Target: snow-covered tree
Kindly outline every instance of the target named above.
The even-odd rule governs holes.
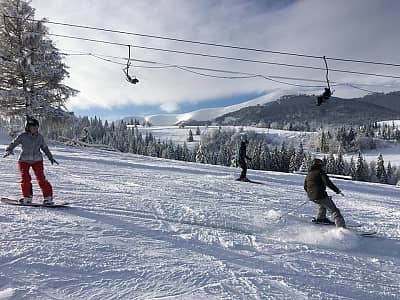
[[[361,181],[367,181],[368,179],[368,166],[365,161],[361,153],[359,152],[356,164],[355,177],[356,180]]]
[[[27,115],[44,116],[49,117],[63,115],[64,106],[69,97],[74,95],[78,92],[61,82],[68,76],[67,67],[62,60],[62,56],[51,40],[47,37],[48,31],[42,21],[32,21],[35,12],[29,1],[19,0],[0,0],[0,52],[0,110],[2,114],[23,116]]]
[[[384,165],[384,161],[382,155],[383,154],[379,154],[377,162],[375,168],[375,174],[380,183],[388,183],[388,180],[386,170]]]
[[[354,159],[355,158],[351,157],[350,162],[346,171],[346,173],[354,179],[356,179],[356,165],[354,161]]]
[[[290,173],[294,172],[298,170],[297,161],[296,155],[294,155],[290,157],[289,170]]]
[[[393,180],[393,175],[394,175],[391,163],[389,160],[387,167],[386,173],[388,182],[390,184],[394,184],[395,182]]]
[[[336,173],[336,163],[335,158],[332,152],[331,151],[327,159],[327,161],[325,167],[327,173],[334,174]]]
[[[320,151],[323,153],[328,153],[329,151],[329,143],[327,133],[326,135],[324,131],[322,131],[319,143],[320,143]]]
[[[207,160],[206,150],[205,147],[201,144],[200,144],[196,154],[195,161],[201,163],[205,163],[209,162]]]
[[[346,171],[346,164],[343,157],[343,153],[342,152],[340,147],[337,155],[336,164],[336,174],[343,175],[345,175]]]
[[[302,163],[300,167],[300,171],[305,172],[307,172],[311,166],[312,164],[312,158],[310,153],[306,154],[308,155],[305,155]]]
[[[189,142],[193,142],[194,141],[193,134],[191,129],[189,129],[189,131],[187,141]]]

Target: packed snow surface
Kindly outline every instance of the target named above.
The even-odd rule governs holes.
[[[249,170],[249,177],[263,184],[244,183],[233,180],[240,174],[238,169],[152,158],[120,153],[53,145],[51,149],[60,166],[52,166],[46,161],[46,173],[54,188],[56,199],[71,202],[70,207],[58,209],[23,207],[0,204],[0,299],[364,299],[400,299],[400,190],[394,186],[334,180],[346,197],[333,197],[349,224],[362,224],[361,230],[378,230],[375,238],[362,237],[349,230],[311,224],[310,219],[315,212],[316,206],[307,201],[303,188],[304,176]],[[0,174],[2,181],[1,196],[19,197],[19,177],[14,156],[1,160]],[[40,199],[40,192],[34,182],[34,195]],[[0,148],[1,153],[5,148],[4,143]]]

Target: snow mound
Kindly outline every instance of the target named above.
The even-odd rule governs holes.
[[[0,290],[0,300],[3,300],[11,298],[14,295],[15,289],[11,288],[7,288],[3,290]]]
[[[333,228],[327,229],[326,227],[308,226],[300,225],[291,225],[277,233],[277,238],[282,241],[289,242],[293,242],[319,246],[340,250],[352,249],[356,248],[359,244],[360,240],[359,236],[353,232],[349,230],[340,228]]]
[[[277,210],[271,209],[267,211],[263,214],[265,219],[275,221],[279,219],[282,215],[283,214],[279,211]]]

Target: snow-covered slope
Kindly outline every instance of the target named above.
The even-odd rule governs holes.
[[[390,126],[394,125],[395,126],[400,126],[400,120],[391,120],[387,121],[383,121],[377,123],[379,124],[382,125],[386,125],[385,124]]]
[[[174,114],[156,115],[146,116],[145,119],[154,125],[159,126],[164,126],[173,125],[179,123],[183,121],[193,120],[200,121],[209,121],[214,119],[219,116],[241,109],[245,107],[252,106],[261,105],[269,102],[278,100],[285,93],[281,91],[273,92],[242,103],[225,107],[214,108],[202,109],[187,113],[181,114]]]
[[[210,134],[214,131],[219,130],[219,128],[228,129],[233,129],[244,134],[247,132],[254,132],[266,134],[271,142],[280,145],[284,142],[288,144],[298,145],[301,141],[303,144],[318,133],[313,132],[306,132],[282,130],[277,129],[261,128],[249,126],[187,126],[181,128],[178,126],[160,126],[144,127],[138,126],[138,131],[144,135],[147,133],[151,133],[154,137],[163,141],[172,141],[178,144],[182,144],[187,141],[190,129],[193,133],[194,141],[193,143],[188,143],[189,148],[199,143],[202,135]],[[200,135],[195,135],[197,128],[199,128],[201,135]],[[132,127],[129,124],[128,127]]]
[[[249,170],[249,177],[264,184],[241,183],[234,180],[240,170],[231,168],[158,159],[133,155],[52,145],[52,149],[60,166],[51,166],[46,162],[47,176],[53,184],[56,198],[71,202],[71,207],[63,209],[34,208],[0,205],[0,299],[364,299],[400,299],[400,260],[399,189],[392,186],[335,180],[347,197],[333,197],[349,224],[360,223],[367,229],[377,229],[377,238],[362,238],[350,231],[313,225],[308,222],[316,208],[309,202],[278,221],[279,216],[291,211],[306,201],[303,185],[304,176]],[[1,160],[0,174],[2,181],[0,192],[2,196],[19,197],[19,183],[15,156]],[[34,196],[40,195],[35,182]],[[0,145],[0,152],[4,151],[5,145]]]

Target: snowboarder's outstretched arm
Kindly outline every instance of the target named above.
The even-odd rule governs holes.
[[[6,147],[5,153],[3,157],[4,158],[11,154],[13,154],[13,150],[20,144],[21,144],[21,135],[18,136],[11,142],[7,148]]]
[[[340,189],[337,187],[336,186],[329,178],[325,172],[321,171],[321,177],[325,184],[336,193],[339,194],[341,193]]]

